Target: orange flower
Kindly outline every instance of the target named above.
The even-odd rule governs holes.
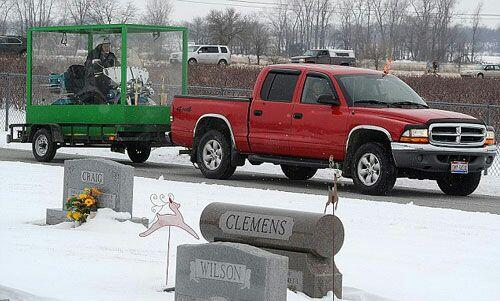
[[[92,188],[91,193],[93,196],[98,196],[102,194],[102,193],[99,189],[95,188]]]
[[[81,217],[82,216],[81,213],[77,212],[73,212],[72,215],[73,219],[74,219],[78,221]]]
[[[89,198],[88,197],[85,201],[85,205],[88,207],[92,206],[93,204],[94,206],[95,201],[93,199]]]

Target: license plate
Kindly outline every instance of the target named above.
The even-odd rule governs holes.
[[[451,164],[451,173],[454,174],[468,174],[468,162],[458,161],[452,161]]]

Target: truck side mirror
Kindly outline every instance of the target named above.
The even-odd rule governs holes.
[[[330,94],[319,95],[317,102],[321,104],[328,104],[334,106],[339,106],[340,104],[339,100],[334,96],[334,95]]]

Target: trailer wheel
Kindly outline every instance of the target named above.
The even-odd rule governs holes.
[[[151,146],[142,144],[140,145],[134,145],[127,147],[127,153],[132,162],[137,163],[142,163],[146,162],[150,155],[151,151]]]
[[[197,146],[197,163],[201,171],[206,178],[213,179],[227,179],[233,175],[237,167],[231,165],[231,142],[227,136],[216,130],[210,130],[202,136]]]
[[[281,164],[281,168],[284,174],[291,180],[307,180],[311,178],[316,174],[317,170],[316,168],[306,167],[287,165]]]
[[[56,153],[57,147],[53,141],[51,132],[45,128],[41,128],[36,131],[33,137],[32,144],[32,148],[33,154],[36,160],[40,162],[50,162],[54,157]]]
[[[469,195],[474,192],[477,188],[480,182],[481,178],[481,172],[476,172],[462,175],[458,174],[446,174],[437,180],[437,183],[439,187],[445,194],[455,196],[465,196]]]
[[[383,195],[392,190],[396,181],[396,170],[395,165],[390,155],[390,151],[386,150],[381,144],[371,142],[363,145],[358,148],[355,153],[351,164],[352,177],[355,187],[359,189],[361,193],[372,195]]]

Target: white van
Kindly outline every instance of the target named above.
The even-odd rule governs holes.
[[[188,48],[188,64],[195,64],[199,63],[204,64],[210,64],[229,65],[230,63],[231,54],[228,47],[223,45],[189,45]],[[182,61],[182,52],[175,52],[170,55],[170,63],[178,63]]]

